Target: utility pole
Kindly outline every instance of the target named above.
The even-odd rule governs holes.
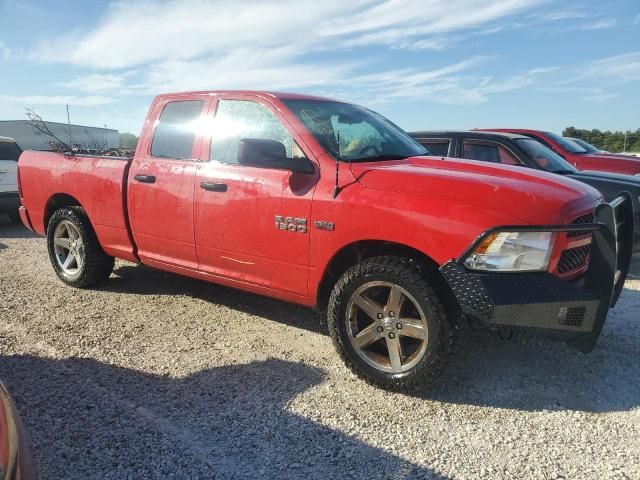
[[[104,124],[104,131],[105,139],[104,148],[105,150],[109,148],[108,143],[108,137],[107,128],[107,124]]]

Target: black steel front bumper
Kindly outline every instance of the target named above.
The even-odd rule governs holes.
[[[634,241],[634,218],[631,196],[625,193],[609,203],[603,203],[596,208],[594,224],[576,225],[516,226],[506,226],[492,229],[482,234],[459,259],[450,261],[441,267],[441,271],[454,294],[463,313],[476,319],[490,327],[503,327],[537,329],[553,332],[581,351],[588,352],[593,349],[602,330],[609,308],[614,306],[621,292],[628,272]],[[579,232],[592,231],[592,244],[588,270],[576,280],[566,281],[546,272],[524,273],[500,273],[471,271],[464,266],[464,261],[486,237],[499,231]]]

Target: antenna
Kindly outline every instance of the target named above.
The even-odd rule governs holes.
[[[339,160],[336,160],[335,179],[335,184],[334,189],[333,196],[334,200],[338,195],[340,193],[339,180],[339,164],[340,164]]]
[[[339,180],[340,150],[340,135],[338,130],[336,133],[337,140],[338,154],[338,155],[336,159],[335,180],[333,196],[334,200],[336,198],[340,192]]]

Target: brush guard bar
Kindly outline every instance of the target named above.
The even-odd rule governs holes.
[[[594,224],[525,226],[504,226],[487,230],[457,259],[444,264],[440,269],[458,302],[463,313],[476,319],[490,327],[498,328],[502,327],[532,329],[551,332],[584,353],[592,351],[603,328],[609,308],[615,305],[622,291],[628,272],[633,249],[634,215],[631,195],[623,193],[609,203],[603,203],[597,206],[594,213]],[[503,231],[514,232],[592,232],[592,240],[589,264],[586,272],[577,279],[569,281],[563,280],[547,272],[484,272],[472,271],[465,267],[464,262],[488,235]]]

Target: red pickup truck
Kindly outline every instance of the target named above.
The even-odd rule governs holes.
[[[465,320],[496,329],[526,327],[552,332],[586,353],[594,347],[609,309],[617,299],[628,270],[633,234],[631,202],[623,196],[608,205],[592,187],[549,174],[472,161],[424,157],[426,150],[395,125],[374,112],[352,104],[315,97],[280,93],[218,91],[161,95],[153,101],[133,159],[25,151],[19,161],[20,216],[27,227],[47,237],[51,263],[63,283],[84,288],[107,280],[112,270],[115,257],[324,310],[334,344],[348,367],[367,381],[386,388],[405,389],[429,382],[440,373]]]
[[[640,160],[630,156],[607,154],[609,153],[591,153],[584,147],[569,139],[551,132],[525,129],[506,129],[476,129],[482,131],[486,131],[503,132],[524,135],[535,139],[552,150],[573,165],[579,170],[600,171],[640,176]]]

